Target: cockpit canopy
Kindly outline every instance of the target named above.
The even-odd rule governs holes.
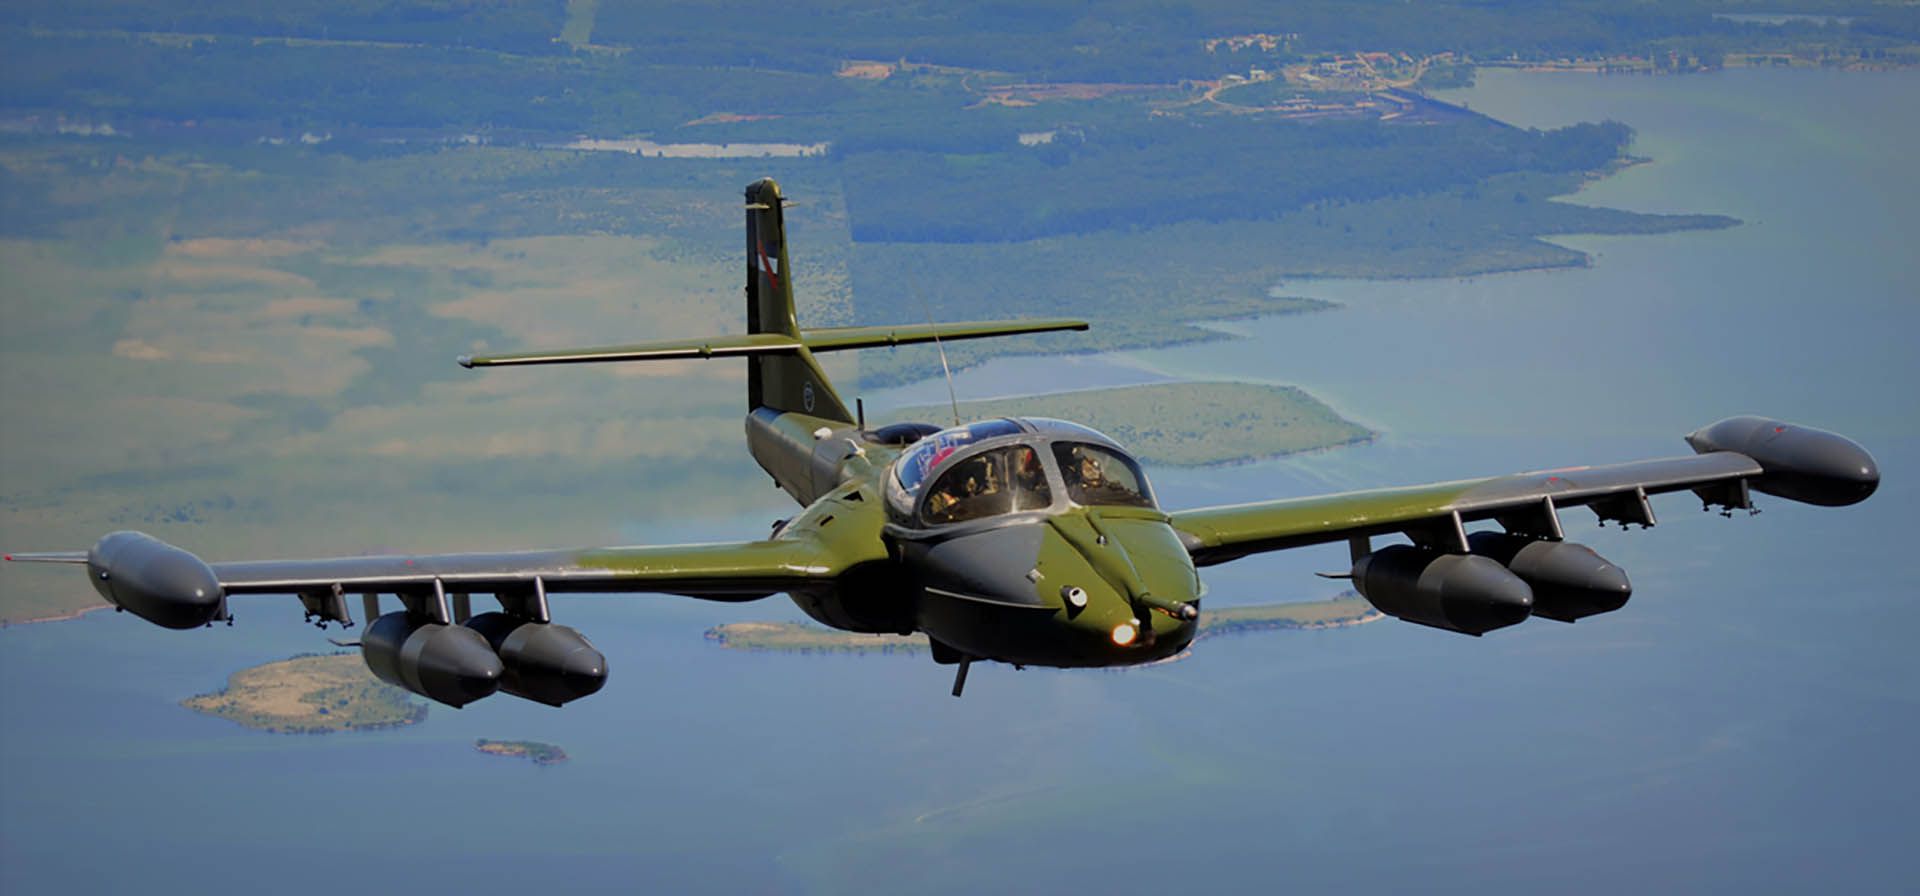
[[[896,460],[888,495],[897,513],[927,525],[945,525],[1022,512],[1046,510],[1059,505],[1156,507],[1149,487],[1137,463],[1106,436],[1078,424],[1043,418],[1011,418],[978,422],[936,432],[914,443]]]

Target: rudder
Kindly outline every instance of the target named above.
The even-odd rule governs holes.
[[[780,190],[773,178],[763,178],[746,188],[747,283],[748,325],[749,334],[778,334],[799,339],[801,335],[794,304]],[[803,346],[794,351],[752,356],[748,359],[749,410],[765,407],[784,412],[795,412],[848,423],[855,422],[810,351]]]

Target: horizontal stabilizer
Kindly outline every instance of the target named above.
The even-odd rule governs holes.
[[[944,323],[927,325],[822,328],[802,331],[802,338],[809,349],[816,352],[892,346],[932,342],[936,340],[951,341],[1069,330],[1084,331],[1090,327],[1085,321],[1068,319],[1029,319],[1024,320]]]
[[[457,361],[466,368],[498,366],[685,359],[741,356],[795,351],[801,344],[796,340],[783,334],[764,333],[735,335],[686,340],[666,340],[614,346],[478,356],[460,356]]]
[[[4,560],[11,562],[38,562],[49,563],[82,564],[87,563],[87,553],[83,551],[63,551],[61,552],[39,552],[4,554]]]
[[[475,367],[732,357],[793,353],[804,347],[813,352],[858,349],[1058,331],[1089,329],[1085,321],[1066,319],[1031,319],[1023,320],[947,323],[924,325],[822,328],[803,330],[798,338],[778,333],[757,333],[683,340],[669,340],[600,347],[459,357],[462,367]]]

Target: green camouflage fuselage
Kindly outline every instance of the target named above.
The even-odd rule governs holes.
[[[1168,516],[1157,509],[1060,504],[1041,511],[1008,514],[941,526],[919,526],[915,513],[887,500],[887,478],[902,446],[881,443],[856,427],[800,413],[776,413],[763,409],[747,418],[749,450],[779,485],[806,507],[780,527],[773,541],[811,542],[848,561],[847,570],[833,584],[790,594],[802,611],[826,625],[857,632],[925,632],[936,646],[936,658],[951,659],[951,653],[1018,664],[1067,667],[1126,665],[1163,659],[1184,649],[1197,631],[1194,618],[1176,618],[1182,605],[1197,607],[1202,588],[1195,566]]]

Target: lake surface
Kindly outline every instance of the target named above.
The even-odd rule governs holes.
[[[1676,496],[1656,501],[1659,529],[1625,534],[1567,513],[1569,534],[1629,569],[1637,594],[1625,611],[1569,626],[1539,620],[1476,640],[1403,624],[1210,640],[1182,663],[1117,673],[976,669],[964,701],[948,698],[949,672],[923,659],[765,656],[719,651],[700,637],[717,622],[797,616],[784,601],[734,607],[657,597],[556,599],[557,613],[605,649],[615,672],[608,690],[563,712],[500,697],[393,732],[315,737],[255,734],[176,706],[238,668],[325,646],[287,607],[244,603],[238,628],[175,634],[108,613],[0,633],[0,891],[23,892],[401,889],[737,892],[1325,891],[1526,892],[1912,890],[1920,881],[1906,852],[1920,835],[1920,702],[1912,632],[1920,629],[1920,572],[1908,561],[1920,436],[1916,235],[1920,233],[1920,73],[1736,72],[1662,79],[1491,72],[1452,99],[1528,127],[1612,117],[1637,127],[1643,164],[1590,187],[1579,200],[1640,210],[1734,214],[1745,226],[1698,234],[1565,240],[1596,255],[1591,269],[1439,281],[1284,283],[1283,289],[1341,301],[1338,311],[1230,324],[1242,340],[1112,356],[1001,361],[958,377],[961,398],[1174,378],[1296,382],[1384,434],[1375,445],[1267,463],[1151,474],[1170,508],[1687,452],[1680,435],[1730,413],[1763,413],[1847,433],[1874,449],[1887,481],[1866,505],[1833,511],[1758,496],[1763,515],[1722,520]],[[1212,568],[1207,577],[1218,605],[1325,596],[1338,588],[1309,573],[1345,567],[1345,549],[1334,545]],[[752,534],[789,509],[770,502],[766,514],[672,525],[636,519],[633,536],[661,542]],[[553,769],[474,754],[474,737],[551,740],[575,758]],[[946,398],[942,383],[866,396],[875,408]]]

